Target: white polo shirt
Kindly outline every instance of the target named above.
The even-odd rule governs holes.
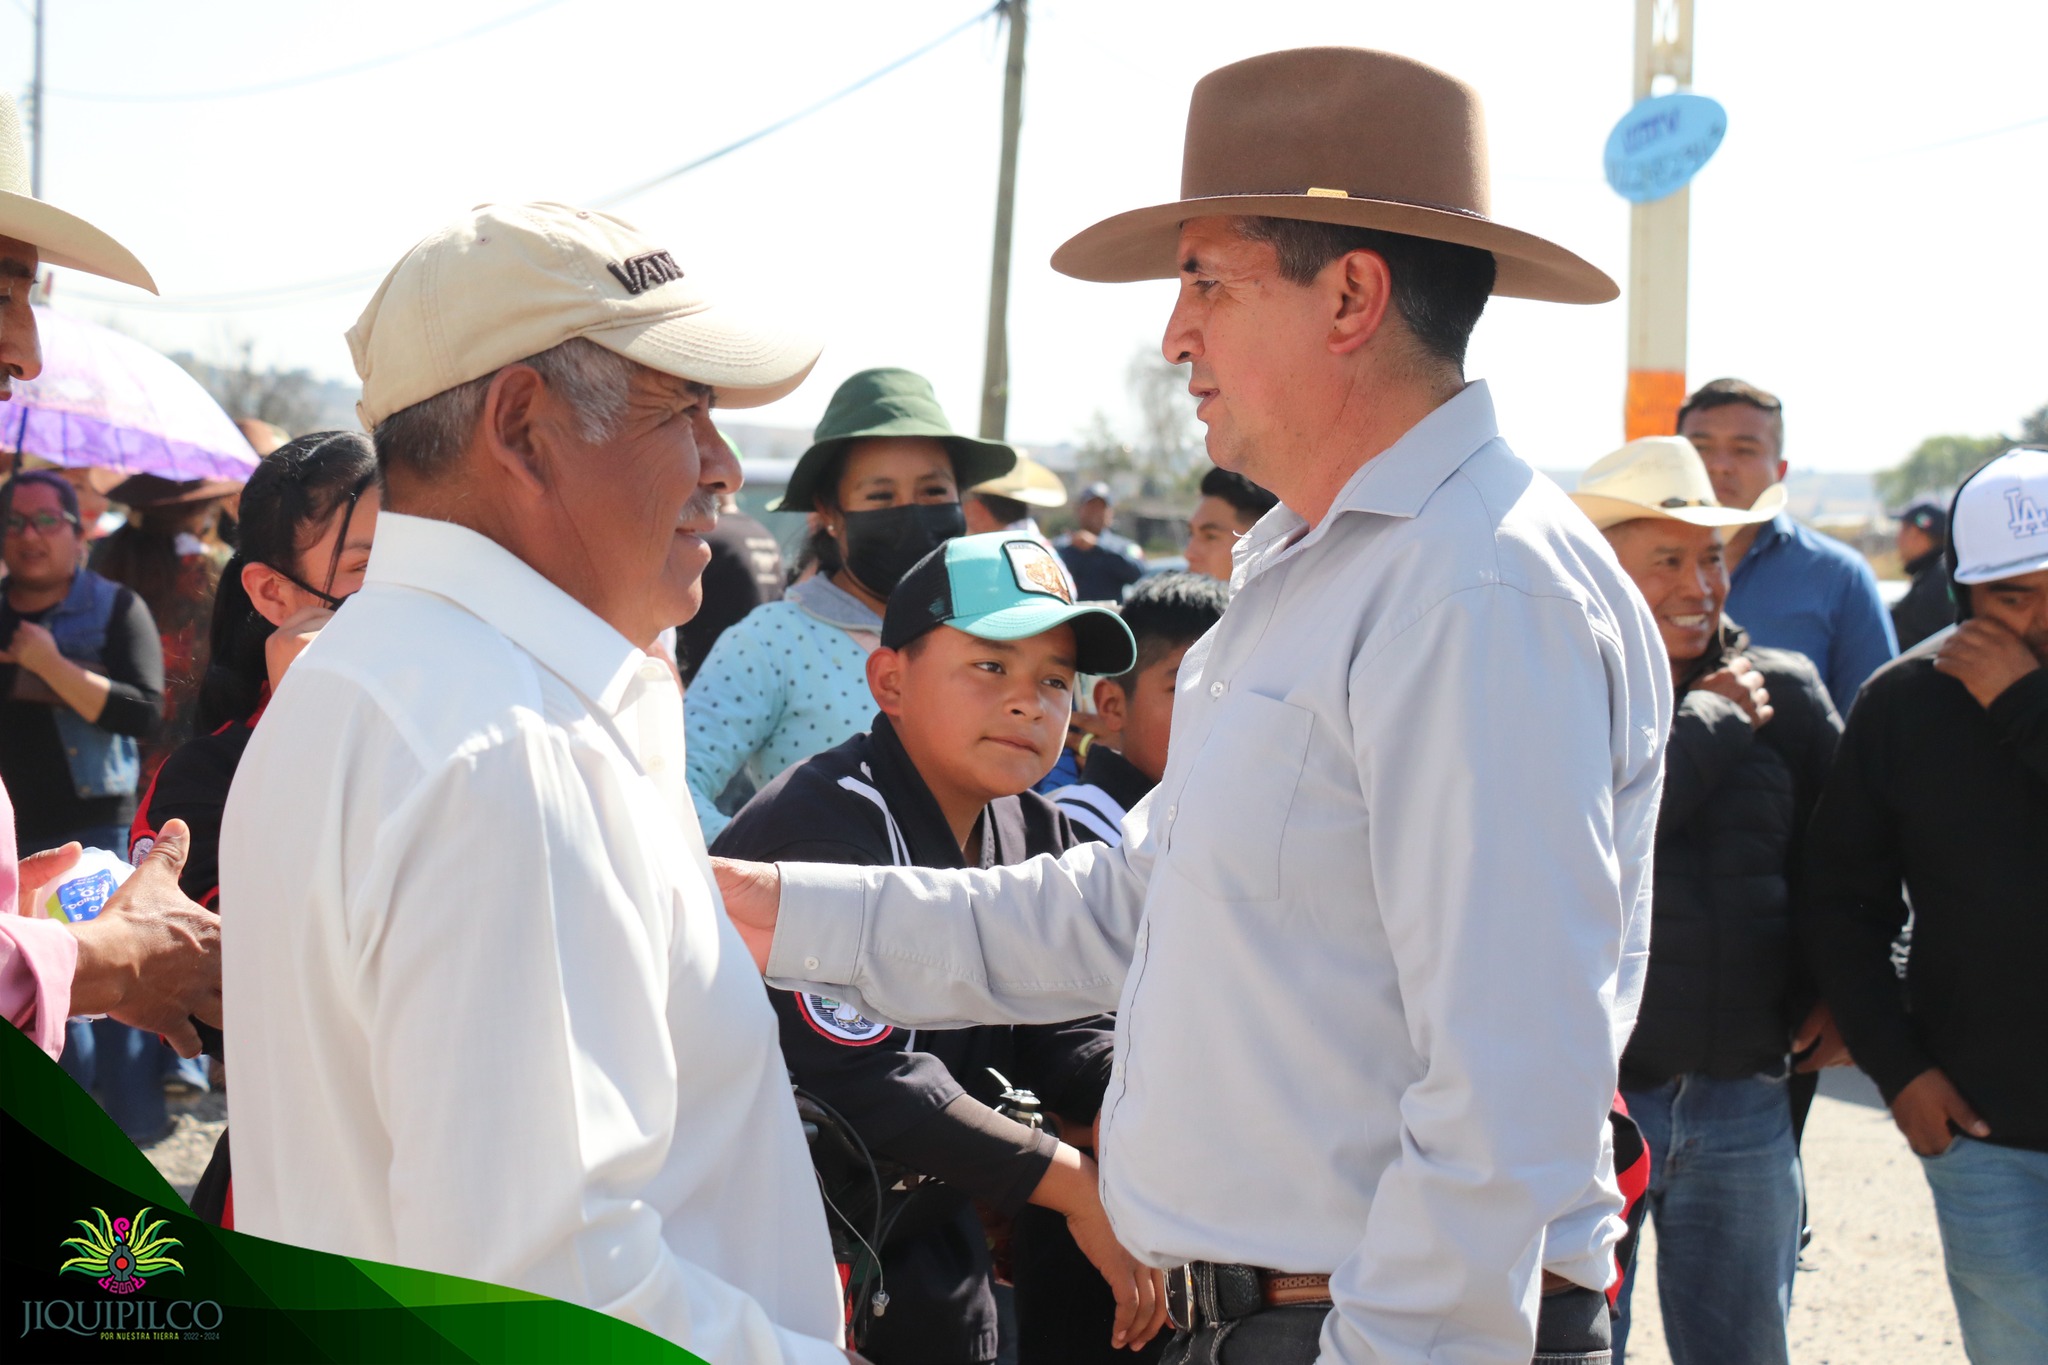
[[[684,780],[681,696],[673,673],[496,543],[458,525],[385,512],[366,585],[296,663],[255,730],[227,803],[221,854],[226,1028],[234,1071],[234,1176],[237,1229],[290,1243],[514,1286],[613,1313],[717,1362],[841,1361],[841,1309],[820,1202],[762,983],[719,902]]]
[[[1673,701],[1669,664],[1648,609],[1589,520],[1500,440],[1485,384],[1473,382],[1360,469],[1316,526],[1278,506],[1238,545],[1231,607],[1181,663],[1164,779],[1124,820],[1124,841],[982,872],[787,866],[769,979],[826,991],[871,1017],[921,1027],[963,1020],[1048,1021],[1118,1007],[1116,1057],[1103,1107],[1104,1203],[1125,1246],[1158,1267],[1201,1259],[1332,1275],[1325,1361],[1528,1365],[1543,1267],[1603,1287],[1620,1221],[1606,1117],[1644,978],[1662,749]]]

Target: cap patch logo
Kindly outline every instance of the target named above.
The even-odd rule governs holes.
[[[1053,596],[1071,605],[1073,598],[1062,569],[1052,552],[1036,542],[1024,541],[1010,541],[1003,546],[1019,588],[1027,592]]]
[[[608,263],[607,268],[631,294],[638,295],[648,289],[682,278],[684,273],[677,265],[667,250],[656,250],[631,257],[624,261]]]
[[[798,998],[806,1021],[816,1031],[831,1040],[845,1044],[859,1046],[870,1045],[881,1041],[893,1031],[892,1027],[866,1019],[847,1003],[812,993],[799,993]]]
[[[2016,539],[2048,534],[2048,510],[2032,498],[2020,486],[2005,490],[2005,499],[2009,515],[2008,528]]]

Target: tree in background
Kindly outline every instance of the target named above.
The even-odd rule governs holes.
[[[1127,371],[1127,384],[1142,421],[1136,456],[1146,494],[1159,495],[1182,484],[1194,466],[1199,444],[1195,435],[1194,405],[1187,390],[1188,376],[1184,367],[1168,363],[1157,347],[1143,346],[1134,354]]]
[[[2003,436],[1940,435],[1927,438],[1900,464],[1873,477],[1879,494],[1889,508],[1898,508],[1920,497],[1947,497],[1969,475],[1984,463],[2016,445],[2048,445],[2048,404],[2022,419],[2018,437]]]
[[[170,357],[196,379],[232,418],[257,418],[297,435],[318,428],[325,405],[321,383],[306,369],[282,371],[274,367],[258,370],[254,362],[254,340],[244,339],[237,346],[234,361],[225,365],[205,362],[184,351]]]

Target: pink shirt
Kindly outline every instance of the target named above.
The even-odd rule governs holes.
[[[0,1013],[53,1058],[62,1053],[77,955],[77,939],[57,921],[17,915],[19,880],[13,809],[4,787],[0,784]]]

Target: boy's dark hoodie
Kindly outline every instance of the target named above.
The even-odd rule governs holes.
[[[973,1200],[1009,1217],[1021,1210],[1050,1165],[1056,1141],[991,1111],[1000,1091],[987,1068],[1036,1093],[1046,1111],[1083,1124],[1093,1121],[1108,1079],[1114,1023],[1105,1015],[1054,1026],[984,1026],[947,1030],[905,1030],[872,1023],[825,996],[769,990],[779,1018],[783,1051],[796,1083],[841,1113],[876,1155],[944,1182],[924,1189],[881,1251],[889,1311],[870,1323],[863,1349],[879,1361],[987,1361],[997,1354],[996,1318],[989,1282],[990,1256]],[[872,730],[788,769],[753,798],[711,846],[716,855],[756,860],[954,868],[966,865],[943,813],[885,716],[877,715]],[[981,867],[1021,862],[1040,853],[1060,853],[1078,841],[1062,813],[1042,797],[1029,792],[989,803],[976,828]]]

